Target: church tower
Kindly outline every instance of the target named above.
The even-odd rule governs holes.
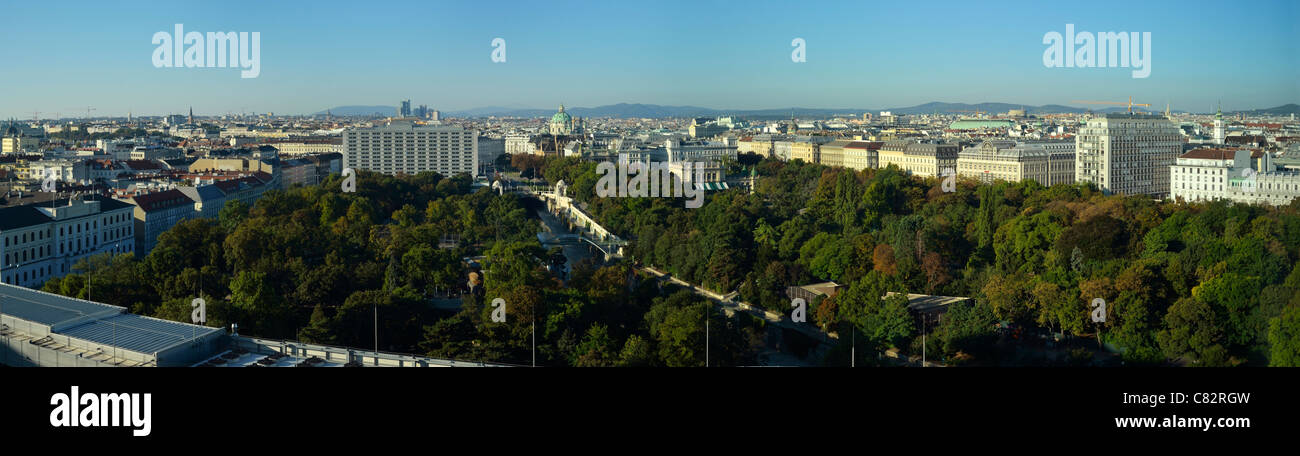
[[[1214,126],[1214,140],[1215,144],[1224,144],[1225,140],[1225,134],[1223,122],[1223,117],[1220,103],[1218,110],[1215,117]]]

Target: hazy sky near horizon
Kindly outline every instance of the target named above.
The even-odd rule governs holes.
[[[550,108],[560,104],[587,107],[624,102],[734,109],[798,107],[875,109],[908,106],[934,101],[976,103],[1071,104],[1070,100],[1133,100],[1178,110],[1205,111],[1221,100],[1225,110],[1264,108],[1300,101],[1300,1],[1104,1],[1066,4],[1040,1],[804,2],[694,0],[638,2],[583,1],[187,2],[30,2],[5,5],[0,17],[0,117],[84,116],[89,105],[94,116],[181,114],[191,105],[200,116],[242,112],[310,113],[341,105],[395,105],[404,98],[445,112],[487,106]],[[189,32],[260,32],[260,76],[246,80],[232,68],[154,68],[154,32],[171,32],[178,22]],[[1151,32],[1151,76],[1135,80],[1129,68],[1046,68],[1043,62],[1045,32],[1065,32],[1068,23],[1078,32]],[[793,38],[806,40],[806,63],[791,62]],[[493,38],[505,38],[506,63],[492,63]]]

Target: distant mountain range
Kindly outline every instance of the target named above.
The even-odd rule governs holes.
[[[872,108],[818,108],[798,107],[740,110],[728,110],[689,106],[672,106],[622,103],[591,108],[578,107],[566,108],[566,112],[578,117],[652,118],[701,116],[712,117],[732,115],[752,119],[783,119],[792,117],[811,117],[845,115],[859,116],[864,113],[877,114],[881,111],[890,111],[895,114],[904,115],[944,113],[956,113],[963,110],[978,110],[1003,113],[1010,109],[1018,109],[1023,106],[1001,103],[989,103],[973,104],[932,102],[916,106],[884,109]],[[504,111],[475,110],[447,113],[454,117],[482,117],[487,116],[510,117],[545,117],[553,114],[556,109],[520,109]],[[1051,105],[1043,107],[1024,106],[1032,112],[1050,113],[1067,112],[1083,112],[1083,110],[1064,106]]]
[[[396,114],[396,107],[392,106],[372,105],[373,106],[357,105],[350,106],[339,106],[313,113],[312,115],[324,115],[328,113],[333,115],[344,116],[392,116]]]
[[[1300,115],[1300,104],[1291,103],[1271,108],[1246,111],[1237,111],[1249,115],[1272,115],[1276,116],[1281,115],[1288,115],[1293,114]]]
[[[590,108],[582,107],[565,108],[567,112],[576,117],[598,118],[602,117],[621,118],[712,117],[732,115],[752,119],[783,119],[791,117],[810,117],[844,115],[859,116],[864,113],[877,114],[883,110],[898,115],[941,114],[973,114],[977,110],[992,114],[1001,114],[1013,109],[1024,109],[1030,114],[1083,113],[1089,109],[1052,104],[1039,106],[992,102],[973,104],[959,103],[931,102],[915,106],[888,108],[809,108],[797,107],[749,110],[724,110],[692,106],[674,106],[621,103]],[[484,107],[465,110],[444,112],[445,117],[497,117],[544,118],[553,115],[557,109],[496,107]],[[333,115],[348,116],[391,116],[397,111],[395,106],[341,106],[328,109]],[[1259,115],[1286,115],[1300,112],[1300,104],[1288,104],[1276,107],[1242,112]],[[1127,105],[1093,108],[1093,112],[1104,113],[1128,111]],[[1134,108],[1135,111],[1160,112],[1164,110]],[[327,111],[321,111],[314,114],[323,115]]]

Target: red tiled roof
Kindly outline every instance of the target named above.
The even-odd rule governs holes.
[[[1232,159],[1235,155],[1235,151],[1222,149],[1196,149],[1183,154],[1178,158],[1193,159],[1204,159],[1223,160]]]
[[[1243,135],[1239,136],[1229,136],[1225,138],[1225,142],[1234,143],[1249,143],[1264,142],[1265,138],[1263,136],[1255,135]]]
[[[1244,149],[1203,148],[1201,149],[1194,149],[1183,154],[1178,158],[1197,159],[1228,160],[1235,158],[1236,151],[1241,150],[1249,150],[1251,153],[1251,158],[1259,158],[1263,156],[1263,152],[1258,150]]]
[[[322,144],[341,145],[343,139],[342,138],[324,138],[302,139],[295,139],[291,138],[285,139],[271,139],[260,142],[263,144],[281,144],[290,143],[295,144],[299,143],[306,144]]]
[[[846,148],[851,148],[869,150],[878,150],[885,143],[876,141],[853,141],[843,146]]]

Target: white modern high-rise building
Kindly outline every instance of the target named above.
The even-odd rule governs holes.
[[[344,162],[347,168],[367,170],[391,175],[402,174],[414,174],[433,171],[448,177],[462,173],[475,176],[478,171],[478,133],[455,125],[420,125],[410,121],[395,120],[383,126],[345,130],[343,134]]]
[[[1156,115],[1119,113],[1090,118],[1086,125],[1080,129],[1076,137],[1075,181],[1079,183],[1092,182],[1104,191],[1136,195],[1143,194],[1159,196],[1169,195],[1169,167],[1181,153],[1182,139],[1178,129],[1164,116]]]

